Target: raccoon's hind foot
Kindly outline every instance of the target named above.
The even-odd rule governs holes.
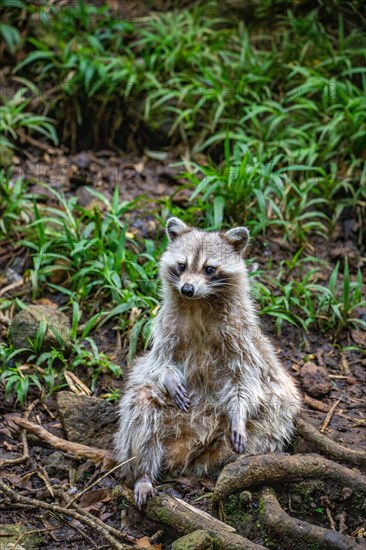
[[[157,494],[157,490],[153,486],[152,482],[149,477],[146,475],[141,477],[135,482],[134,489],[134,495],[136,504],[140,509],[146,502],[148,498]]]
[[[164,378],[164,385],[171,397],[174,403],[182,410],[187,412],[190,405],[190,399],[186,389],[182,383],[178,375],[173,371],[169,370],[166,374]]]
[[[244,453],[246,447],[247,441],[246,423],[241,419],[234,416],[231,427],[231,435],[230,439],[233,450],[237,453],[240,454]]]

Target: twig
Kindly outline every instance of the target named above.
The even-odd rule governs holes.
[[[11,545],[12,549],[12,550],[16,550],[16,548],[24,538],[36,533],[38,534],[44,532],[52,531],[58,528],[56,527],[47,527],[49,528],[38,529],[34,529],[20,534],[20,535],[15,542]]]
[[[0,290],[0,296],[7,293],[8,291],[12,290],[21,286],[23,286],[24,282],[23,278],[19,279],[21,280],[15,281],[15,282],[4,287]]]
[[[130,547],[120,543],[111,535],[103,522],[97,518],[92,519],[87,515],[85,515],[73,509],[67,509],[56,504],[43,502],[43,501],[20,495],[15,491],[9,487],[0,479],[0,490],[10,497],[10,499],[18,503],[32,506],[34,508],[39,508],[60,514],[72,517],[98,532],[107,540],[112,548],[118,550],[130,550]]]
[[[54,491],[50,482],[49,477],[46,470],[41,466],[39,464],[38,469],[39,467],[39,471],[37,470],[36,472],[39,478],[44,482],[47,489],[50,495],[54,498]]]
[[[24,284],[24,280],[22,277],[21,279],[14,282],[0,289],[0,296],[1,296],[9,291],[19,287],[23,285]]]
[[[12,466],[21,464],[29,460],[29,450],[28,446],[26,430],[23,429],[21,433],[22,444],[23,448],[23,453],[21,457],[18,457],[14,459],[5,459],[1,461],[0,462],[0,468],[2,468],[8,466]]]
[[[325,510],[331,529],[332,530],[336,530],[336,526],[332,516],[329,508],[327,506]]]
[[[90,536],[77,526],[69,522],[59,515],[58,514],[58,519],[65,525],[72,528],[82,536],[88,540],[92,547],[96,549],[97,550],[99,550],[100,546],[99,546],[92,540]]]
[[[90,490],[93,486],[97,484],[103,479],[109,475],[113,472],[131,461],[136,459],[136,457],[135,456],[122,463],[118,464],[110,470],[101,476],[96,480],[85,488],[66,504],[65,508],[68,508],[77,500],[83,495]]]
[[[328,412],[329,410],[329,406],[313,398],[306,394],[304,394],[303,397],[303,402],[313,409],[317,410],[321,412]]]
[[[321,433],[324,433],[329,424],[331,420],[333,415],[336,408],[339,404],[343,397],[343,393],[340,398],[333,404],[328,413],[326,417],[320,430]]]
[[[351,536],[359,536],[361,532],[364,533],[366,529],[366,522],[363,522],[358,528],[351,533]]]
[[[106,529],[107,529],[110,534],[118,538],[122,538],[131,542],[135,543],[137,539],[122,529],[119,530],[103,522],[98,518],[88,511],[79,507],[79,506],[74,503],[73,506],[79,513],[88,517],[93,521],[98,522]],[[66,504],[70,501],[69,496],[60,488],[56,490],[56,494],[66,502]]]

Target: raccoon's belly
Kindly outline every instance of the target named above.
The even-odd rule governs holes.
[[[218,392],[222,383],[222,379],[220,376],[220,366],[222,362],[216,355],[216,359],[209,351],[202,351],[192,350],[186,357],[184,361],[184,374],[187,390],[190,396],[192,404],[205,401],[215,403]]]

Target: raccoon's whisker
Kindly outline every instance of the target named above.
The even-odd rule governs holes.
[[[219,288],[230,287],[228,286],[235,288],[240,288],[240,285],[234,283],[230,283],[224,282],[221,283],[217,282],[219,283],[214,283],[210,285],[212,289],[213,288]]]

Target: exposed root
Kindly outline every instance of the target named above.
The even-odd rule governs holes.
[[[165,494],[160,494],[149,499],[144,510],[148,518],[154,521],[162,522],[172,527],[180,534],[185,535],[198,530],[202,530],[207,531],[214,542],[215,549],[230,550],[265,550],[265,547],[254,543],[236,533],[235,529],[207,513],[200,510],[180,499],[174,498]],[[131,504],[135,506],[135,499],[132,491],[121,487],[117,493]]]
[[[220,475],[215,488],[213,497],[215,502],[222,500],[232,493],[259,485],[268,485],[280,482],[292,482],[312,478],[325,478],[366,495],[366,476],[355,469],[349,469],[344,466],[315,454],[302,454],[290,455],[283,453],[270,453],[264,455],[244,456],[232,463],[225,466]]]
[[[294,548],[307,550],[314,547],[318,550],[360,550],[366,547],[365,543],[357,539],[355,540],[336,531],[323,528],[292,517],[283,510],[280,505],[272,488],[264,488],[261,493],[262,513],[262,520],[266,530],[274,537],[280,541],[282,546],[287,549]]]
[[[336,460],[343,461],[348,463],[357,465],[363,468],[366,468],[366,451],[353,450],[335,442],[326,436],[319,432],[317,428],[312,425],[301,418],[298,418],[296,422],[296,427],[299,434],[307,441],[319,452]]]
[[[69,441],[66,440],[53,435],[42,427],[20,417],[12,417],[12,422],[32,433],[36,435],[41,439],[53,447],[71,454],[77,458],[83,458],[91,460],[94,464],[101,464],[104,470],[108,470],[116,465],[116,461],[112,453],[104,449],[95,448]]]
[[[23,428],[21,436],[23,448],[23,452],[22,456],[12,459],[5,459],[0,461],[0,469],[7,466],[12,466],[21,464],[28,461],[29,457],[29,452],[26,432]]]

